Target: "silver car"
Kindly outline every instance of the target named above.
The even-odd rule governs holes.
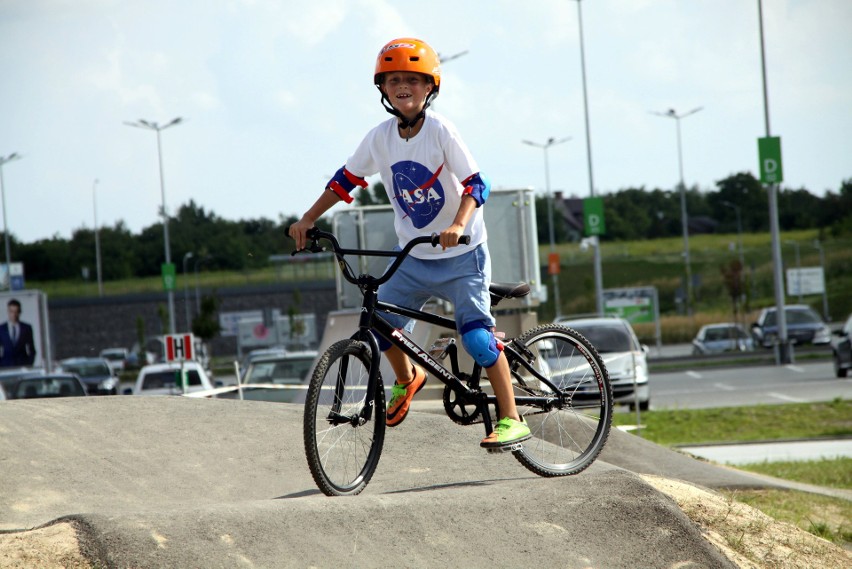
[[[650,405],[650,393],[647,357],[648,347],[640,343],[632,327],[626,319],[612,317],[605,318],[559,319],[556,323],[574,329],[587,338],[595,347],[602,357],[609,375],[613,391],[614,402],[629,405],[633,410],[637,403],[640,410],[648,410]]]

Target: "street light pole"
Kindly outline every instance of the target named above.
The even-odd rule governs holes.
[[[586,139],[589,186],[590,197],[595,197],[595,191],[593,178],[592,155],[590,136],[590,127],[585,60],[583,26],[581,0],[577,0],[581,65],[584,108],[585,130]],[[602,257],[599,236],[594,236],[595,242],[594,253],[594,273],[596,296],[596,311],[598,316],[603,316],[604,312],[603,300]]]
[[[795,250],[795,259],[797,270],[797,277],[796,279],[798,295],[798,301],[801,305],[802,300],[801,281],[801,271],[800,254],[800,250],[799,243],[795,241],[789,240],[784,242],[793,246]]]
[[[688,223],[688,217],[686,203],[685,186],[683,168],[682,149],[680,120],[699,111],[704,107],[698,107],[682,114],[677,114],[673,108],[664,113],[653,112],[655,115],[676,119],[678,157],[680,180],[680,195],[683,239],[684,243],[684,256],[686,279],[686,306],[688,315],[692,317],[693,311],[693,290],[690,257]]]
[[[193,257],[193,252],[187,252],[183,257],[183,264],[184,286],[185,291],[184,297],[185,313],[187,329],[191,330],[190,310],[189,306],[188,285],[187,264],[187,260]]]
[[[5,241],[5,257],[7,269],[7,276],[11,268],[11,259],[10,238],[7,223],[7,211],[5,199],[5,189],[2,172],[2,166],[9,162],[20,159],[22,157],[18,154],[14,152],[6,157],[0,156],[0,200],[2,200],[3,218],[3,229]]]
[[[826,322],[830,322],[827,293],[827,280],[825,274],[825,264],[824,251],[819,240],[815,239],[812,245],[819,251],[820,266],[823,273],[823,317]]]
[[[98,294],[101,298],[103,295],[102,267],[101,258],[101,253],[99,237],[99,227],[97,215],[97,211],[96,188],[99,180],[95,178],[92,189],[93,195],[94,229],[96,260],[96,269],[98,289]]]
[[[553,198],[550,185],[549,163],[548,156],[548,149],[552,146],[569,141],[572,137],[565,137],[558,140],[551,136],[545,144],[537,143],[527,140],[522,140],[523,143],[543,149],[544,154],[545,174],[545,183],[547,199],[549,244],[551,254],[555,253],[555,238],[553,214]],[[561,316],[561,307],[558,284],[558,274],[554,271],[551,275],[552,285],[554,292],[555,314],[557,318]]]
[[[794,349],[788,338],[785,303],[784,285],[782,271],[782,261],[780,238],[780,227],[778,209],[777,184],[769,183],[768,190],[769,214],[773,270],[774,295],[776,304],[778,335],[778,342],[776,346],[776,364],[788,364],[793,362],[794,356]],[[763,21],[762,0],[758,0],[758,15],[764,112],[765,130],[767,138],[771,136],[767,78]]]
[[[136,122],[125,122],[126,125],[139,128],[143,128],[156,131],[161,192],[164,235],[165,263],[171,266],[171,257],[169,235],[169,220],[166,205],[163,168],[161,144],[161,131],[172,126],[180,124],[184,120],[180,117],[176,117],[170,122],[163,126],[158,125],[156,122],[140,119]],[[174,292],[172,287],[167,291],[168,297],[169,323],[169,329],[171,334],[175,334],[174,299]]]
[[[745,269],[744,260],[744,256],[742,238],[742,231],[741,220],[740,207],[726,200],[721,202],[722,204],[735,210],[738,244],[739,259],[743,270]]]

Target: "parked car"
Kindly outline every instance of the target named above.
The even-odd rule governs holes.
[[[718,323],[705,325],[701,327],[692,342],[693,348],[693,355],[704,355],[735,351],[752,351],[754,347],[753,339],[746,331],[744,327],[737,323]]]
[[[788,339],[794,344],[803,344],[826,345],[831,343],[831,330],[823,321],[821,317],[810,307],[806,305],[787,305],[785,309],[786,330]],[[755,343],[766,348],[771,348],[777,342],[778,334],[777,311],[776,306],[762,309],[756,322],[752,324],[751,329]]]
[[[4,385],[0,392],[5,392],[6,399],[21,399],[87,396],[87,389],[76,375],[68,373],[51,374],[34,374],[26,375]]]
[[[249,351],[243,358],[240,363],[240,370],[241,378],[245,378],[247,372],[253,361],[266,357],[273,356],[273,357],[286,355],[288,352],[284,347],[269,347],[267,348],[260,348]]]
[[[147,365],[141,368],[134,387],[130,392],[134,395],[182,395],[186,393],[213,389],[214,385],[204,368],[199,362],[192,361],[173,362]],[[182,374],[185,375],[185,389]]]
[[[650,391],[647,359],[648,347],[640,343],[632,327],[626,319],[612,317],[599,318],[571,319],[558,319],[556,323],[569,327],[579,332],[590,341],[601,355],[608,372],[613,391],[614,402],[628,405],[635,409],[637,399],[641,410],[650,409]]]
[[[6,389],[23,377],[30,376],[37,376],[42,375],[43,370],[35,368],[25,367],[19,368],[3,368],[0,372],[0,389]]]
[[[100,357],[105,359],[112,368],[116,374],[125,370],[128,365],[128,361],[130,354],[129,350],[125,348],[109,348],[101,350],[99,354]]]
[[[61,371],[77,375],[86,387],[89,395],[114,395],[118,393],[119,379],[106,359],[100,357],[94,358],[79,357],[66,359],[59,362],[59,367]]]
[[[242,381],[242,399],[280,402],[295,402],[304,400],[305,390],[302,386],[308,381],[318,355],[317,351],[296,351],[278,355],[257,356],[247,368]],[[229,386],[216,391],[217,398],[234,399],[239,399],[240,386]]]
[[[834,333],[838,338],[832,346],[833,357],[835,373],[838,378],[843,378],[847,376],[849,369],[852,369],[852,315],[851,313],[842,327]]]

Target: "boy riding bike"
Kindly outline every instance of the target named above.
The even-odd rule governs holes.
[[[453,302],[457,327],[465,350],[485,369],[496,397],[502,418],[480,445],[486,449],[510,446],[530,438],[530,430],[516,409],[508,363],[493,333],[495,321],[491,314],[489,289],[491,270],[482,207],[490,193],[490,184],[480,173],[477,165],[452,123],[427,108],[440,89],[440,64],[436,52],[421,39],[401,38],[384,45],[377,58],[374,77],[385,110],[395,116],[371,130],[348,160],[333,177],[311,208],[288,230],[298,249],[306,247],[306,232],[314,226],[315,221],[339,201],[352,202],[351,192],[357,187],[367,187],[365,177],[379,173],[395,211],[394,223],[400,247],[415,237],[439,233],[441,248],[416,247],[390,280],[378,289],[380,301],[412,308],[420,308],[433,296]],[[407,415],[413,397],[426,383],[426,372],[397,347],[378,335],[378,343],[396,374],[385,422],[392,427],[399,425]],[[382,313],[393,326],[410,330],[414,323],[405,317]],[[471,235],[470,247],[458,247],[461,235]]]

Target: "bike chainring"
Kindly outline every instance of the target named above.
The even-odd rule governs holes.
[[[483,422],[480,416],[480,408],[473,403],[462,401],[461,396],[454,391],[449,386],[445,386],[443,393],[443,403],[446,414],[456,423],[462,425],[469,425]]]

